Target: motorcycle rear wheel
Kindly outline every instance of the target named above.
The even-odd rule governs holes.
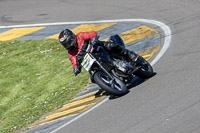
[[[142,57],[140,57],[140,60],[138,64],[137,65],[141,67],[140,69],[135,72],[135,75],[142,78],[146,79],[150,78],[156,74],[153,70],[152,66],[148,63],[150,62],[148,62]]]
[[[94,74],[94,79],[95,83],[99,85],[99,87],[100,87],[106,91],[117,96],[121,96],[127,93],[128,91],[127,87],[126,86],[122,81],[115,77],[114,76],[115,80],[112,82],[111,83],[111,78],[105,73],[101,71],[99,71]]]

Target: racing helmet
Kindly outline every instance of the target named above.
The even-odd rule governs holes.
[[[60,42],[67,50],[75,48],[76,42],[76,37],[74,33],[70,30],[68,29],[66,29],[62,31],[59,35],[59,40]]]

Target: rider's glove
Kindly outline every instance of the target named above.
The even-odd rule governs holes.
[[[90,39],[90,43],[93,45],[96,44],[96,43],[98,40],[97,36],[93,36],[91,40]]]
[[[81,72],[81,69],[78,69],[76,66],[73,71],[73,72],[75,75],[75,76]]]

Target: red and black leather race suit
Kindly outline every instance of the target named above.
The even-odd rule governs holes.
[[[77,67],[80,68],[82,60],[83,60],[85,53],[89,43],[90,39],[92,39],[92,37],[97,35],[96,31],[91,31],[93,32],[81,32],[77,34],[76,35],[77,42],[76,45],[77,45],[76,48],[72,49],[69,49],[68,52],[68,56],[73,66],[73,68]]]

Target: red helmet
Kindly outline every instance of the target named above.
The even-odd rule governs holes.
[[[68,50],[74,48],[75,48],[76,42],[76,37],[74,33],[70,30],[68,29],[66,29],[62,31],[59,36],[59,40],[62,45]]]

